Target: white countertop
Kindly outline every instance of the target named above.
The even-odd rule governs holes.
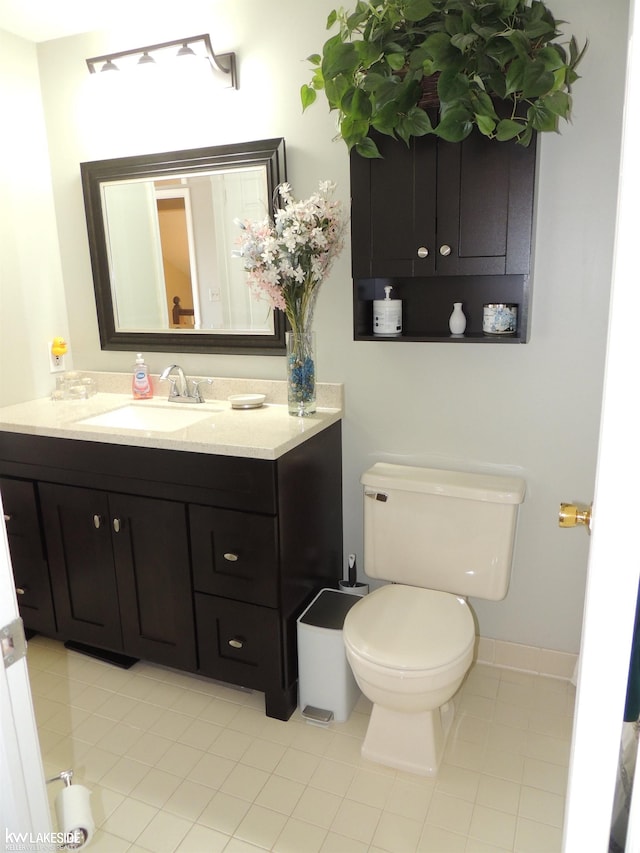
[[[274,460],[342,418],[341,407],[319,407],[314,415],[298,417],[289,414],[286,403],[267,402],[259,408],[242,410],[233,409],[227,400],[208,399],[202,404],[168,403],[166,396],[156,396],[150,400],[133,400],[130,393],[99,392],[85,400],[53,400],[44,398],[0,408],[0,431],[173,450]],[[124,406],[149,407],[173,411],[178,407],[201,413],[205,416],[195,424],[170,431],[129,429],[83,424],[78,422]],[[231,393],[245,393],[246,387],[230,388]],[[337,403],[341,401],[341,393],[334,396]]]

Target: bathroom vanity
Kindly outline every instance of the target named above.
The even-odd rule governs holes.
[[[40,400],[0,409],[0,482],[20,607],[25,627],[112,654],[147,660],[265,692],[267,715],[286,720],[297,705],[296,618],[321,587],[336,586],[342,572],[341,437],[340,408],[326,407],[310,418],[291,418],[285,405],[268,405],[254,411],[234,411],[225,400],[187,408],[203,415],[195,424],[166,431],[94,425],[105,414],[131,408],[130,396],[100,393],[88,400],[56,403]],[[150,404],[169,420],[178,407],[156,400],[135,403],[140,407]]]

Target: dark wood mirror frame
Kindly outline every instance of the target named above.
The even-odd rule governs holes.
[[[285,353],[285,317],[282,311],[274,311],[274,334],[246,334],[162,331],[121,331],[116,328],[111,287],[109,260],[102,206],[101,187],[105,182],[147,177],[159,179],[174,174],[193,174],[232,167],[265,165],[269,199],[273,198],[276,187],[286,180],[285,144],[283,137],[266,140],[196,149],[81,163],[81,174],[101,345],[103,350],[187,352],[199,352],[256,355],[281,355]]]

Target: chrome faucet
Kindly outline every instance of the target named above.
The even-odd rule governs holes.
[[[182,368],[176,364],[170,364],[162,373],[159,378],[162,381],[168,380],[170,383],[168,402],[203,403],[204,399],[201,392],[200,385],[205,382],[211,385],[214,381],[210,379],[191,380],[186,377]],[[170,376],[174,370],[177,374],[177,377]]]

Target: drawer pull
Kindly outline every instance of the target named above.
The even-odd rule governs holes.
[[[419,247],[417,251],[417,253],[418,257],[422,259],[428,257],[429,253],[429,252],[428,248],[424,247]]]
[[[239,555],[235,553],[231,552],[226,552],[228,553],[224,553],[224,559],[230,562],[234,562],[238,561],[239,557]]]
[[[16,594],[19,595],[25,595],[26,593],[26,588],[18,587],[16,587]]]
[[[94,514],[93,518],[93,522],[95,529],[99,529],[102,525],[103,521],[102,516],[98,514]]]
[[[451,248],[448,244],[443,244],[440,248],[440,254],[445,257],[450,255],[451,253]]]
[[[228,645],[236,649],[242,649],[245,641],[243,637],[236,637],[238,638],[233,638],[228,641]]]

